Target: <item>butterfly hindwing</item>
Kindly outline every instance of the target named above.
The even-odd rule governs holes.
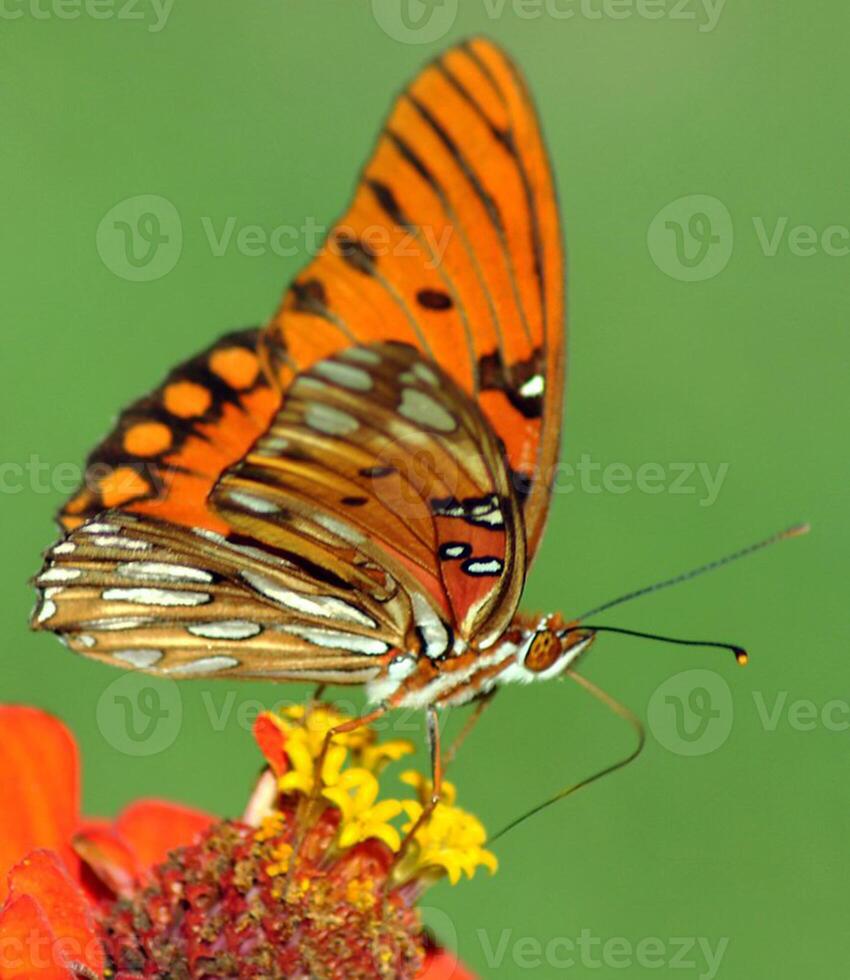
[[[414,346],[395,343],[350,348],[317,363],[290,384],[281,410],[267,434],[217,485],[211,502],[228,524],[247,535],[295,552],[316,566],[331,568],[346,544],[355,563],[368,561],[386,568],[411,597],[412,623],[423,630],[427,621],[446,641],[430,646],[431,656],[448,654],[448,635],[454,630],[466,641],[483,630],[500,632],[513,613],[521,590],[524,549],[521,520],[498,444],[476,405],[436,364],[425,361]]]
[[[357,682],[376,675],[407,632],[407,605],[390,579],[374,572],[370,588],[358,589],[328,572],[302,567],[272,550],[238,537],[194,531],[147,517],[112,511],[79,526],[48,553],[46,566],[35,582],[41,594],[32,624],[59,633],[75,651],[111,664],[181,677],[229,673],[244,677],[292,678]]]

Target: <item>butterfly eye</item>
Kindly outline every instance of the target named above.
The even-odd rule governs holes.
[[[561,654],[561,646],[556,633],[549,629],[545,629],[536,633],[532,641],[524,662],[525,668],[535,673],[543,672],[551,667]]]

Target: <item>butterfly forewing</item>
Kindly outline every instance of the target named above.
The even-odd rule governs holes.
[[[398,99],[360,182],[352,208],[337,222],[321,255],[298,276],[262,341],[271,372],[283,388],[311,364],[358,342],[396,340],[413,345],[442,366],[477,403],[503,443],[515,488],[521,494],[530,555],[535,552],[548,505],[552,470],[557,455],[563,381],[563,270],[557,211],[550,170],[531,101],[515,68],[494,45],[477,39],[448,52],[426,69]]]

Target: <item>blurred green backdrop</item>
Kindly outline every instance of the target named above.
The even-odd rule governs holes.
[[[708,652],[605,637],[585,663],[584,673],[650,720],[649,746],[637,764],[525,824],[500,843],[501,872],[427,895],[434,927],[483,976],[676,975],[735,979],[842,976],[850,961],[846,916],[850,683],[846,610],[849,202],[846,149],[848,7],[843,4],[658,0],[448,0],[433,6],[395,0],[243,0],[239,4],[6,0],[0,15],[4,306],[2,627],[0,697],[45,706],[72,724],[84,749],[86,811],[107,815],[138,795],[163,795],[229,815],[239,814],[259,759],[247,729],[253,709],[306,689],[196,682],[162,689],[170,720],[145,743],[129,740],[108,705],[119,674],[71,656],[51,637],[27,633],[31,575],[55,533],[50,520],[82,459],[122,405],[151,387],[170,366],[230,328],[262,322],[305,257],[302,240],[282,256],[268,242],[277,227],[330,222],[343,208],[393,94],[429,56],[454,39],[482,31],[502,42],[525,70],[539,104],[560,188],[569,254],[570,355],[564,461],[584,470],[562,481],[524,605],[571,613],[805,518],[813,533],[699,581],[615,611],[611,624],[746,643],[753,654],[748,671]],[[571,684],[503,691],[451,771],[464,803],[493,827],[628,748],[628,730]],[[97,227],[110,209],[136,195],[162,196],[175,207],[183,250],[142,282],[98,249]],[[236,238],[247,225],[264,229],[255,245]]]

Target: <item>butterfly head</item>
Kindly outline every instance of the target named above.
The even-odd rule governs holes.
[[[517,667],[523,672],[523,680],[548,679],[564,672],[590,645],[594,637],[594,632],[581,627],[575,622],[567,623],[559,614],[544,616],[525,633],[524,640],[520,645],[516,655]]]

